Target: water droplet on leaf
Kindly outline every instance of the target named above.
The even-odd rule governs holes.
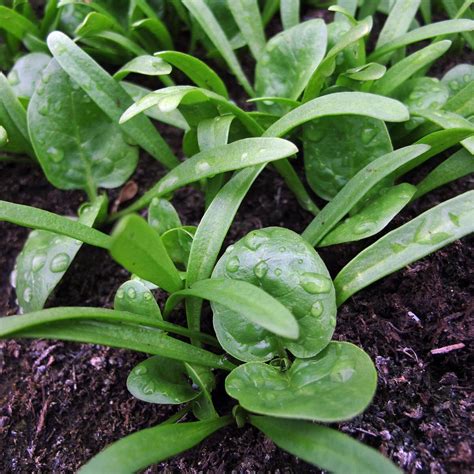
[[[332,285],[330,279],[323,275],[315,273],[308,272],[303,274],[302,273],[301,284],[305,291],[312,294],[326,293],[330,291]]]
[[[256,264],[253,270],[256,277],[260,279],[264,277],[267,274],[268,270],[268,266],[266,262],[263,260]]]
[[[50,264],[50,270],[55,273],[57,273],[62,272],[66,270],[68,266],[70,261],[70,257],[65,253],[60,253],[53,258]]]
[[[319,317],[323,312],[324,307],[321,301],[317,301],[312,305],[311,310],[311,315],[315,317]]]
[[[46,259],[46,255],[42,253],[38,253],[40,254],[35,255],[32,260],[32,271],[35,272],[39,271],[44,266]]]
[[[50,147],[46,150],[49,156],[53,162],[58,163],[62,161],[64,157],[64,152],[61,150],[54,147]]]
[[[226,265],[226,270],[229,272],[234,273],[239,270],[240,264],[239,257],[235,256],[229,259]]]

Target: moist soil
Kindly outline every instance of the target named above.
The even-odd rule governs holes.
[[[472,472],[471,410],[473,401],[471,381],[473,325],[472,272],[474,260],[473,238],[465,238],[372,285],[348,300],[339,310],[335,339],[354,342],[368,352],[376,364],[378,375],[378,389],[373,402],[364,414],[337,427],[388,456],[406,472],[459,473]],[[93,455],[110,443],[137,430],[156,425],[177,411],[178,407],[154,405],[137,400],[128,393],[125,383],[128,373],[146,355],[92,345],[53,341],[13,341],[0,341],[0,473],[47,472],[73,472]],[[149,468],[145,472],[321,472],[315,468],[281,450],[252,427],[239,428],[232,426],[217,433],[193,449],[173,459]],[[115,291],[129,276],[104,251],[84,245],[64,278],[46,306],[91,306],[112,307]],[[283,226],[300,233],[311,220],[311,215],[301,209],[278,175],[269,168],[258,179],[244,201],[229,232],[226,244],[236,241],[251,230],[268,226]],[[82,193],[56,190],[46,180],[38,167],[19,163],[0,163],[0,199],[29,205],[65,215],[74,215],[85,197]],[[18,313],[15,291],[9,280],[15,260],[28,234],[28,230],[6,223],[0,223],[2,239],[0,257],[0,315],[10,315]],[[472,188],[473,180],[468,177],[440,188],[404,209],[384,232],[395,228],[427,209]],[[204,211],[202,194],[194,188],[187,187],[175,193],[172,201],[186,225],[197,225]],[[356,244],[333,246],[319,251],[333,277],[350,259],[371,242],[374,238]],[[149,156],[143,156],[132,180],[137,184],[139,194],[150,188],[163,174],[161,166]],[[160,126],[160,130],[175,150],[180,150],[181,134],[172,128]],[[223,414],[231,408],[219,379],[217,407]],[[432,161],[408,178],[415,183],[440,161]],[[203,326],[211,331],[211,315],[207,308]],[[436,67],[439,74],[453,66],[452,56],[445,65]],[[174,314],[175,321],[184,321],[182,309]],[[165,295],[157,290],[156,297],[162,305]],[[111,204],[120,192],[110,191]],[[442,354],[432,354],[433,349],[447,348]]]

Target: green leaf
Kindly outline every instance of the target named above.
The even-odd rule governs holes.
[[[22,40],[29,34],[35,36],[39,36],[39,31],[36,25],[25,16],[12,9],[5,6],[0,6],[0,28],[5,30],[16,38]]]
[[[140,400],[150,403],[161,404],[178,404],[185,403],[196,398],[200,392],[193,390],[189,381],[184,363],[161,356],[154,356],[143,361],[136,366],[130,373],[127,379],[127,388],[132,395]]]
[[[209,7],[203,0],[182,0],[184,4],[188,9],[225,60],[231,70],[247,93],[248,95],[253,96],[254,92],[242,68],[224,31]]]
[[[324,351],[309,359],[296,359],[288,370],[284,371],[277,367],[260,362],[249,362],[234,369],[226,378],[225,387],[228,394],[239,401],[240,405],[245,409],[255,413],[281,418],[301,419],[328,422],[343,421],[362,413],[371,401],[376,389],[377,375],[375,368],[369,356],[362,350],[353,344],[341,342],[331,342]]]
[[[180,70],[194,82],[198,87],[212,91],[228,99],[228,92],[225,84],[220,78],[217,73],[201,60],[193,56],[177,51],[162,51],[154,54]]]
[[[200,150],[202,151],[211,149],[217,146],[222,146],[227,144],[231,125],[235,117],[232,115],[226,115],[220,116],[211,119],[207,119],[199,122],[197,129],[197,137]]]
[[[436,37],[442,35],[446,35],[466,31],[474,31],[474,21],[461,19],[436,22],[413,30],[390,41],[374,51],[368,58],[369,61],[377,61],[388,53],[417,42]]]
[[[193,296],[208,300],[215,304],[219,304],[243,317],[253,324],[261,327],[277,335],[290,339],[297,339],[299,335],[299,329],[298,324],[291,312],[282,304],[268,293],[257,286],[246,281],[232,280],[221,278],[214,278],[198,281],[188,288],[175,293],[168,299],[165,310],[165,315],[169,313],[181,299],[187,296]]]
[[[113,258],[128,270],[136,274],[142,278],[155,284],[169,292],[173,292],[181,289],[183,285],[179,273],[170,258],[158,233],[141,218],[137,215],[131,214],[119,221],[112,234],[109,250]]]
[[[331,339],[336,322],[336,316],[333,285],[328,272],[323,262],[311,246],[306,243],[299,235],[287,229],[276,227],[272,227],[251,232],[232,246],[228,248],[215,267],[211,278],[243,281],[259,287],[275,298],[291,312],[296,319],[300,328],[300,336],[295,342],[275,336],[261,326],[248,320],[239,308],[230,308],[220,302],[212,302],[214,317],[214,327],[218,339],[224,349],[239,360],[248,361],[257,360],[266,361],[280,354],[283,347],[287,347],[296,357],[312,357],[321,351]]]
[[[26,115],[25,110],[19,101],[14,92],[6,77],[0,71],[0,122],[7,132],[9,140],[7,144],[4,148],[6,151],[17,152],[24,152],[33,157],[34,155],[28,134]]]
[[[255,59],[259,58],[262,52],[266,42],[258,2],[257,0],[227,0],[227,4],[251,52]]]
[[[177,212],[173,205],[168,200],[159,198],[153,198],[148,209],[148,224],[155,229],[158,233],[160,235],[164,234],[168,230],[182,226],[181,221]]]
[[[338,304],[339,305],[356,292],[387,275],[396,271],[405,266],[474,231],[474,191],[470,191],[440,204],[384,236],[360,253],[341,270],[335,280]]]
[[[249,138],[236,141],[227,145],[216,147],[199,153],[179,165],[160,180],[136,202],[115,216],[145,207],[154,197],[163,196],[189,183],[224,172],[243,168],[281,159],[296,154],[297,148],[291,142],[276,138]]]
[[[49,55],[42,53],[31,53],[23,56],[17,60],[7,76],[12,89],[16,96],[29,99],[33,94],[37,83],[40,79],[42,71],[47,67],[51,59]]]
[[[369,63],[364,65],[349,69],[341,74],[343,76],[356,81],[371,81],[379,79],[385,75],[386,71],[386,67],[380,64],[376,63]]]
[[[218,417],[219,416],[214,407],[212,400],[211,392],[215,386],[215,379],[210,368],[193,365],[186,363],[184,363],[188,374],[196,385],[200,388],[201,392],[197,398],[193,402],[193,412],[196,417],[201,420],[205,420]]]
[[[34,230],[28,237],[21,252],[18,256],[16,262],[16,291],[19,304],[24,313],[41,310],[47,299],[65,274],[81,247],[82,242],[73,238],[62,236],[45,230]],[[89,227],[94,225],[106,201],[104,197],[100,197],[93,203],[82,207],[78,222]]]
[[[292,28],[300,23],[300,0],[280,0],[280,12],[282,24],[285,30]]]
[[[135,31],[139,30],[146,30],[152,34],[158,41],[161,48],[169,49],[173,49],[173,41],[171,36],[168,30],[164,24],[159,18],[155,17],[156,18],[151,18],[143,19],[133,23],[131,26]],[[144,44],[145,47],[149,46],[148,44]]]
[[[131,98],[113,78],[71,40],[61,32],[53,32],[48,37],[48,45],[53,55],[64,70],[86,93],[112,121],[118,122],[123,112],[132,102]],[[166,143],[146,117],[137,117],[133,121],[121,126],[123,130],[142,147],[155,158],[169,168],[174,167],[178,162]]]
[[[131,313],[136,313],[154,319],[162,319],[161,311],[150,289],[142,282],[136,279],[132,279],[122,284],[117,291],[114,301],[114,308],[119,311],[125,311]]]
[[[118,125],[112,122],[60,67],[56,61],[52,60],[42,76],[42,81],[37,87],[28,107],[28,124],[32,143],[41,165],[49,181],[55,186],[61,189],[85,189],[90,195],[94,195],[98,187],[111,188],[119,186],[127,180],[135,169],[138,158],[138,149],[127,144],[125,137]]]
[[[398,101],[372,94],[357,92],[341,92],[328,95],[314,99],[292,110],[277,121],[265,131],[264,136],[275,136],[280,137],[285,135],[297,126],[314,119],[325,116],[345,115],[360,115],[371,117],[390,122],[401,122],[409,119],[409,113],[405,106]]]
[[[416,187],[407,183],[403,183],[399,185],[384,189],[382,194],[374,199],[365,207],[355,215],[346,219],[331,231],[319,242],[318,247],[320,247],[361,240],[376,234],[386,227],[397,214],[409,203],[416,191]]]
[[[363,444],[349,436],[329,427],[298,420],[281,420],[271,417],[250,415],[250,423],[260,430],[279,447],[303,460],[335,474],[359,473],[370,474],[399,474],[402,472],[378,451]]]
[[[5,221],[26,227],[50,231],[62,235],[74,238],[88,244],[107,249],[110,244],[110,237],[106,234],[91,228],[83,224],[53,213],[32,207],[8,202],[4,201],[0,201],[0,221]]]
[[[447,72],[442,78],[442,82],[448,86],[450,91],[450,95],[454,95],[463,89],[469,84],[474,81],[474,65],[468,64],[458,64]]]
[[[255,87],[257,96],[264,97],[282,97],[296,100],[302,93],[313,73],[321,62],[326,51],[327,31],[324,21],[319,19],[315,19],[300,24],[282,32],[270,39],[257,62],[255,73]],[[263,111],[281,115],[289,109],[279,104],[267,105],[263,102],[258,104]]]
[[[131,73],[135,73],[150,76],[167,75],[171,73],[172,67],[164,61],[161,58],[149,55],[142,55],[134,58],[119,69],[113,76],[116,80],[121,80]]]
[[[411,146],[402,148],[387,154],[370,163],[356,174],[341,190],[331,202],[327,204],[319,214],[315,217],[302,234],[302,237],[315,247],[360,200],[377,184],[384,178],[388,176],[403,165],[420,156],[429,150],[429,146],[425,145],[413,145]]]
[[[451,47],[451,40],[443,40],[432,44],[414,53],[400,61],[389,69],[384,76],[375,83],[372,88],[372,92],[382,95],[390,95],[400,86],[418,71],[427,65],[430,64],[444,54]]]
[[[417,199],[430,191],[450,182],[474,172],[474,160],[471,154],[464,149],[460,149],[435,168],[421,181],[416,185],[417,189],[413,199]]]
[[[303,131],[304,163],[307,180],[314,192],[324,199],[329,200],[333,198],[357,172],[377,158],[392,151],[393,147],[386,127],[383,121],[369,117],[345,115],[340,115],[332,117],[323,117],[304,124]]]
[[[196,229],[194,226],[182,226],[176,228],[170,229],[162,235],[162,241],[170,257],[175,263],[185,265],[187,264],[191,247]]]
[[[113,16],[93,11],[88,14],[80,24],[76,27],[75,32],[75,37],[81,38],[92,37],[104,31],[115,31],[122,32],[122,29]]]
[[[143,469],[152,464],[157,463],[191,448],[216,431],[233,422],[230,416],[221,418],[203,421],[176,424],[160,425],[140,431],[119,440],[108,447],[93,458],[79,470],[79,474],[95,474],[101,472],[113,472],[117,474],[128,474]]]

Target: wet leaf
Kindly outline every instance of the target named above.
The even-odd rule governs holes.
[[[126,311],[131,313],[135,313],[152,318],[162,319],[161,311],[150,289],[143,283],[136,279],[132,279],[122,284],[117,291],[114,300],[114,308],[119,311]]]

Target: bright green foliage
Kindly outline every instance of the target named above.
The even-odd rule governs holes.
[[[114,304],[114,308],[119,311],[124,311],[132,313],[135,313],[155,319],[155,318],[162,319],[161,311],[150,289],[140,281],[136,279],[132,279],[122,284],[115,295]]]
[[[177,212],[173,206],[168,200],[159,198],[153,198],[148,209],[148,223],[161,235],[171,229],[181,226],[181,221]]]
[[[42,72],[47,67],[52,57],[44,53],[31,53],[23,56],[15,62],[7,77],[12,89],[17,97],[29,99],[32,95],[39,80]]]

